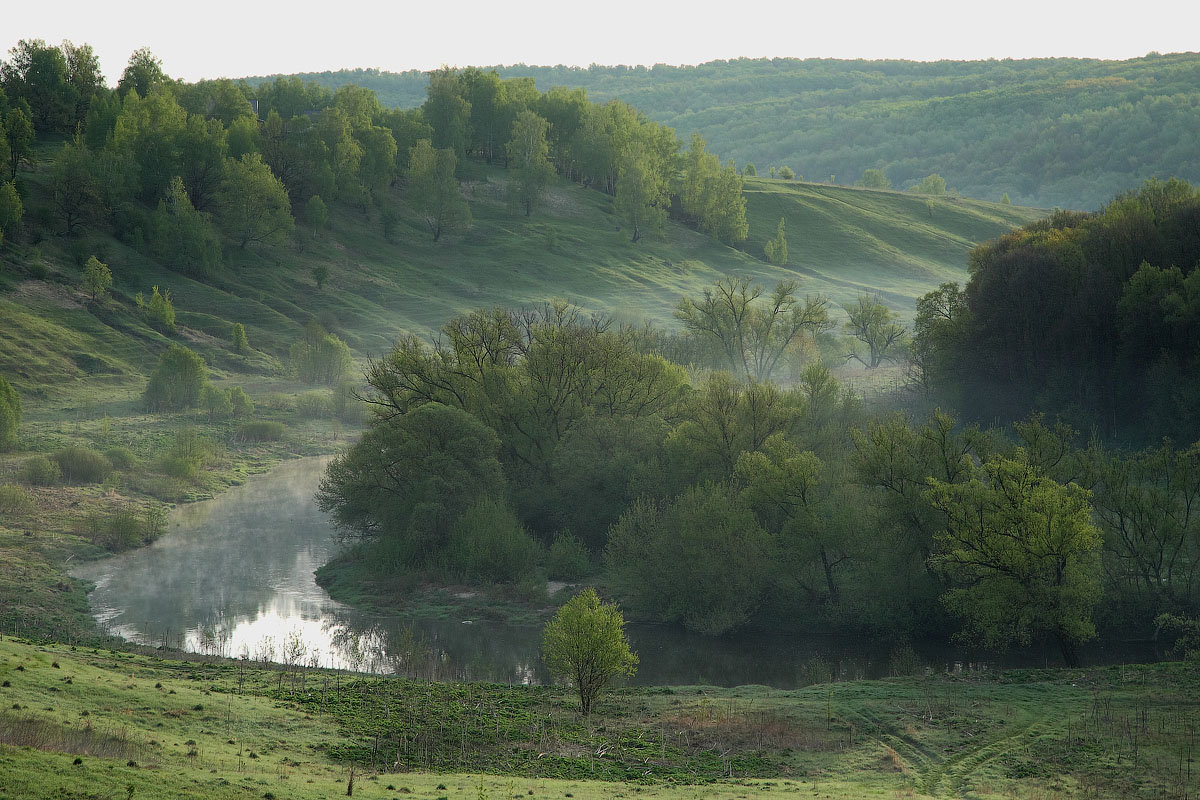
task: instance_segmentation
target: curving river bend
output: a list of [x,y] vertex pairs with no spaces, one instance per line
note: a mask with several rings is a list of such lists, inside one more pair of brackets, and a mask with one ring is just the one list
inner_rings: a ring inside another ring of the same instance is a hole
[[[89,597],[93,612],[104,628],[131,641],[217,655],[404,674],[420,677],[539,683],[548,679],[540,660],[540,628],[476,620],[411,620],[365,613],[331,600],[315,582],[312,574],[337,548],[330,523],[312,498],[328,456],[290,461],[211,500],[180,507],[170,515],[170,532],[151,546],[81,566],[71,574],[96,585]],[[890,645],[857,638],[749,634],[715,640],[667,627],[630,625],[629,638],[641,661],[635,683],[647,685],[764,684],[786,689],[812,682],[828,669],[845,678],[879,677],[889,673]],[[920,662],[939,669],[986,663],[980,654],[936,646],[920,646]],[[1050,649],[1007,657],[1001,665],[1055,666],[1058,656]],[[1089,652],[1092,661],[1149,660],[1152,652]]]

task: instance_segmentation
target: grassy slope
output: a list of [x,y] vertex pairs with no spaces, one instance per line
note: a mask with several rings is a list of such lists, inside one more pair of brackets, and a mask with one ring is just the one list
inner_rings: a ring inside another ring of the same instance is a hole
[[350,764],[356,765],[355,798],[481,798],[515,798],[769,798],[802,795],[836,799],[913,797],[1042,798],[1183,797],[1200,779],[1178,769],[1200,717],[1199,674],[1180,665],[910,678],[817,685],[788,693],[759,687],[621,690],[602,700],[592,720],[580,720],[563,689],[357,679],[312,671],[301,681],[233,662],[179,662],[138,654],[31,645],[8,639],[0,644],[0,798],[321,798],[344,796]]

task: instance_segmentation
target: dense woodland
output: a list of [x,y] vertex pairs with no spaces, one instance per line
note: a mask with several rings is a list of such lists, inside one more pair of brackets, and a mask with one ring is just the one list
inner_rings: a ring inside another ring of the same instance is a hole
[[[965,289],[950,283],[919,301],[911,342],[905,321],[870,293],[841,308],[787,280],[770,287],[732,276],[679,301],[672,328],[617,323],[566,303],[482,310],[453,318],[433,342],[409,335],[367,367],[364,397],[376,413],[360,442],[332,464],[319,496],[351,545],[322,578],[386,582],[398,592],[424,580],[518,586],[554,580],[595,582],[635,615],[715,635],[750,626],[774,629],[833,628],[905,638],[951,634],[999,648],[1048,637],[1074,663],[1079,645],[1108,630],[1151,634],[1161,614],[1194,615],[1200,604],[1200,523],[1192,513],[1200,479],[1195,438],[1197,272],[1200,200],[1187,182],[1152,182],[1091,214],[1060,213],[974,250]],[[106,88],[90,47],[24,41],[0,67],[5,180],[0,181],[0,232],[14,243],[102,230],[187,277],[217,281],[229,251],[300,246],[325,225],[332,204],[389,227],[404,202],[439,246],[451,247],[472,213],[457,176],[467,162],[504,165],[511,217],[536,216],[550,180],[571,180],[611,197],[625,237],[635,244],[673,218],[733,247],[748,237],[741,174],[692,137],[686,148],[673,131],[616,99],[597,105],[578,89],[538,91],[533,80],[476,69],[434,71],[418,109],[387,109],[370,89],[280,78],[259,86],[223,80],[188,84],[170,79],[150,51],[135,52],[115,89]],[[201,357],[175,342],[164,353],[141,399],[150,413],[206,407],[212,415],[252,413],[246,396],[211,389]],[[335,386],[351,371],[349,346],[313,320],[288,352],[297,378]],[[908,359],[913,376],[892,410],[864,403],[829,370],[834,361],[855,360],[868,369]],[[174,331],[171,295],[155,287],[137,309],[156,329]],[[100,258],[81,252],[85,289],[95,301],[112,285],[112,275]],[[10,444],[21,401],[0,379],[0,445]],[[783,219],[760,257],[784,265],[788,247]],[[37,142],[57,141],[49,164],[32,164]],[[45,194],[31,190],[33,167],[50,174]],[[921,191],[944,191],[942,178],[926,175]],[[234,349],[246,347],[245,329],[231,332]],[[888,174],[866,173],[873,186],[887,184]]]
[[[772,166],[787,166],[808,179],[852,184],[868,169],[881,169],[892,186],[906,188],[935,172],[963,195],[1048,207],[1095,209],[1115,195],[1152,177],[1200,180],[1200,163],[1192,140],[1200,111],[1200,56],[1193,54],[1150,55],[1125,61],[1056,59],[921,62],[814,59],[742,59],[679,67],[540,67],[521,64],[496,68],[503,77],[533,77],[541,89],[558,86],[583,88],[595,100],[621,99],[683,134],[700,133],[716,151],[741,163],[752,162],[763,175]],[[424,101],[425,74],[355,70],[302,76],[332,88],[351,82],[372,87],[386,106],[413,107]]]

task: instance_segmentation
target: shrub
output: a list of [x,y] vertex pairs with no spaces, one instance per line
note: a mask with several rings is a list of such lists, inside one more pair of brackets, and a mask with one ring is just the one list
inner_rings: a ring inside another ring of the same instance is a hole
[[547,564],[548,575],[551,579],[571,581],[584,577],[592,571],[592,561],[586,548],[570,531],[563,531],[557,536],[549,549]]
[[115,469],[130,469],[137,465],[137,459],[134,453],[127,448],[118,446],[107,449],[104,454]]
[[296,398],[295,406],[297,414],[302,418],[313,419],[325,418],[330,416],[333,403],[330,393],[319,391],[304,392]]
[[151,411],[173,410],[191,408],[199,402],[208,379],[207,367],[201,356],[183,346],[172,344],[162,355],[142,397],[144,407]]
[[32,486],[50,486],[56,484],[61,478],[61,471],[58,465],[43,456],[33,456],[25,461],[19,473],[20,479]]
[[132,507],[126,507],[107,515],[96,513],[90,514],[76,525],[75,532],[92,543],[114,552],[129,549],[152,541],[165,531],[165,513],[158,506],[150,506],[143,513]]
[[229,416],[232,412],[232,406],[228,394],[209,384],[203,388],[201,396],[201,406],[207,411],[210,420],[220,417]]
[[63,479],[70,483],[92,483],[102,481],[112,469],[112,464],[104,455],[88,448],[76,446],[71,446],[54,453],[54,459],[57,463]]
[[211,456],[212,450],[210,442],[198,434],[194,428],[188,426],[177,430],[172,445],[160,458],[159,467],[162,472],[172,477],[184,480],[193,480]]
[[279,441],[284,435],[285,427],[282,423],[274,421],[255,421],[243,424],[234,434],[235,441],[250,442]]
[[172,303],[169,289],[161,294],[158,286],[154,286],[150,300],[146,301],[140,292],[136,295],[135,300],[138,310],[151,326],[165,333],[175,333],[175,310]]
[[27,512],[33,508],[33,496],[26,490],[14,485],[6,484],[0,486],[0,512],[8,514],[17,514]]
[[315,321],[306,326],[303,338],[290,347],[290,357],[298,378],[306,383],[332,385],[341,381],[349,374],[354,364],[348,346],[335,335],[329,333]]
[[230,388],[228,395],[228,399],[232,415],[235,417],[241,418],[253,416],[256,409],[252,400],[241,387],[235,387]]
[[0,376],[0,451],[11,449],[15,447],[17,442],[17,434],[22,414],[20,399],[16,392],[4,378]]
[[451,530],[445,556],[448,568],[453,573],[476,579],[514,583],[534,572],[540,555],[540,547],[524,528],[511,509],[504,503],[491,499],[485,499],[468,508]]
[[233,351],[240,354],[246,352],[249,348],[248,341],[243,323],[234,323],[231,332],[231,344]]
[[350,380],[339,384],[333,392],[332,409],[335,416],[340,420],[349,424],[362,424],[367,418],[367,407],[357,396],[359,386]]

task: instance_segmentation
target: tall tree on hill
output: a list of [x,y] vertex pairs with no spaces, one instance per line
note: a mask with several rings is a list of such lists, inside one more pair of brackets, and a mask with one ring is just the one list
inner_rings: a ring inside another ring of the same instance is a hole
[[54,160],[51,175],[51,185],[54,210],[64,225],[63,233],[69,236],[73,235],[79,226],[97,220],[103,209],[101,189],[92,169],[92,158],[86,146],[78,139],[73,143],[64,145]]
[[251,242],[280,243],[293,230],[294,224],[288,195],[282,183],[275,177],[259,155],[249,153],[236,161],[230,160],[218,196],[218,218],[223,229],[243,249]]
[[32,112],[32,122],[37,130],[45,132],[65,132],[71,130],[76,120],[76,103],[78,92],[69,80],[68,67],[63,51],[39,39],[21,40],[10,52],[10,59],[0,66],[0,83],[11,100],[21,99],[27,102]]
[[10,179],[15,180],[17,172],[22,163],[30,163],[33,158],[34,129],[30,118],[22,108],[13,108],[4,115],[4,124],[9,150]]
[[422,217],[428,226],[436,243],[445,231],[460,229],[469,225],[471,217],[467,202],[460,192],[455,175],[457,159],[451,148],[435,149],[428,140],[421,140],[411,150],[408,183],[408,202]]
[[549,150],[546,137],[549,126],[547,121],[527,110],[520,113],[512,127],[512,136],[507,145],[506,150],[514,177],[510,184],[510,196],[513,203],[521,208],[526,216],[530,216],[533,209],[540,201],[553,171],[553,167],[549,160]]
[[135,91],[140,97],[146,97],[154,87],[170,82],[170,78],[163,72],[161,60],[155,56],[149,49],[144,47],[136,50],[132,53],[117,86],[117,92],[123,98],[131,91]]
[[632,231],[631,241],[637,243],[645,231],[660,229],[666,218],[666,206],[668,202],[668,187],[662,171],[655,162],[653,153],[639,142],[634,142],[620,160],[615,204],[616,208],[630,224]]
[[430,73],[427,98],[422,107],[423,118],[432,128],[432,145],[438,149],[451,149],[456,156],[464,154],[469,140],[470,103],[462,97],[458,72],[449,67],[443,67]]

